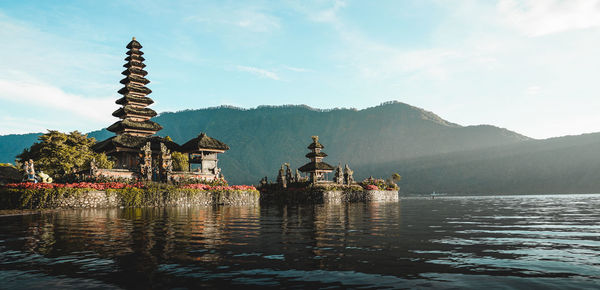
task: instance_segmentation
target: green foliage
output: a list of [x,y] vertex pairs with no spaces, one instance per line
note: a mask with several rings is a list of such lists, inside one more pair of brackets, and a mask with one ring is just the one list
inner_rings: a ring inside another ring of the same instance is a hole
[[109,195],[116,195],[119,200],[121,200],[121,205],[127,207],[138,207],[143,205],[145,190],[138,188],[125,188],[123,189],[107,189],[106,192]]
[[175,151],[170,155],[172,156],[173,166],[173,170],[176,171],[188,171],[189,167],[189,159],[188,154],[183,153]]
[[91,160],[95,158],[99,168],[112,168],[112,162],[103,154],[99,154],[92,151],[90,147],[95,143],[95,139],[86,137],[88,136],[75,130],[68,134],[53,130],[49,130],[48,132],[38,137],[38,142],[34,143],[31,147],[24,150],[18,157],[23,162],[30,159],[34,160],[36,171],[43,171],[51,176],[61,176],[66,174],[88,169]]
[[[259,192],[250,190],[213,190],[209,191],[196,189],[179,188],[175,186],[171,185],[156,183],[148,183],[145,188],[135,188],[107,189],[105,190],[107,197],[114,197],[119,201],[121,206],[128,207],[155,206],[163,206],[170,203],[176,203],[181,199],[189,199],[200,198],[206,200],[206,204],[220,204],[229,199],[243,197],[252,196],[255,198],[259,198]],[[0,187],[0,209],[33,209],[54,208],[58,207],[65,198],[77,197],[92,190],[88,188],[49,188],[27,189],[16,189]]]
[[0,163],[0,167],[9,167],[16,168],[13,164],[9,163]]

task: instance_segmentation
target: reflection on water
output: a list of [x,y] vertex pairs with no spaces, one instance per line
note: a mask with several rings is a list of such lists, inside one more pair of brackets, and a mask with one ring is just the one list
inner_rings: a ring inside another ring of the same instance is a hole
[[0,217],[0,288],[156,288],[243,287],[247,285],[265,287],[352,287],[417,288],[437,287],[481,288],[500,284],[510,287],[598,288],[600,283],[600,195],[553,196],[453,197],[430,199],[403,199],[397,203],[361,203],[282,206],[116,209],[92,210],[68,210],[39,215]]

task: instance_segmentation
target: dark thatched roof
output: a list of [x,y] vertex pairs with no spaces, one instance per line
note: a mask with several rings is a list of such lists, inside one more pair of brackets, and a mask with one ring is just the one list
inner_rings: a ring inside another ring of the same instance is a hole
[[144,54],[141,50],[130,50],[125,53],[128,55],[140,55],[140,56]]
[[204,150],[221,150],[225,151],[230,149],[228,145],[216,139],[210,137],[205,134],[206,133],[202,133],[196,137],[190,140],[181,146],[181,152],[188,153],[196,152]]
[[307,158],[320,157],[327,157],[328,155],[326,153],[322,152],[317,153],[313,152],[311,152],[305,155]]
[[334,167],[324,162],[311,162],[306,164],[299,168],[298,169],[299,171],[304,172],[311,172],[316,170],[327,171],[333,171]]
[[145,58],[141,56],[135,55],[131,55],[125,58],[124,60],[128,62],[134,61],[135,62],[141,62],[145,61]]
[[155,151],[160,151],[160,142],[164,143],[167,148],[172,151],[179,151],[179,145],[162,137],[156,136],[143,137],[126,134],[116,136],[112,137],[105,140],[97,143],[92,146],[92,149],[96,152],[108,152],[113,150],[117,147],[123,147],[133,149],[139,149],[143,146],[149,141],[151,142],[151,149]]
[[111,114],[116,117],[120,117],[124,116],[128,114],[140,115],[141,116],[153,117],[157,115],[156,111],[152,109],[148,108],[138,108],[128,105],[125,106],[120,108]]
[[156,132],[162,129],[162,126],[152,121],[148,120],[149,121],[140,122],[132,121],[128,119],[124,119],[116,122],[107,128],[108,131],[115,132],[120,132],[126,129],[134,129],[148,131],[152,131]]
[[126,95],[116,101],[114,102],[117,104],[124,105],[128,103],[129,102],[135,102],[149,105],[154,103],[154,102],[151,98],[147,97],[141,97],[133,95]]
[[126,95],[132,92],[135,93],[145,94],[149,94],[153,92],[148,88],[144,86],[141,87],[133,85],[126,85],[125,87],[121,88],[118,92],[119,94]]
[[139,62],[128,62],[124,64],[123,67],[127,68],[134,67],[139,68],[143,68],[147,66],[143,63]]
[[136,48],[138,49],[142,48],[142,46],[134,37],[131,42],[125,47],[128,49]]
[[121,73],[123,75],[128,76],[131,74],[136,74],[140,75],[145,76],[149,73],[148,72],[142,69],[140,69],[133,67],[129,67],[131,68],[128,68]]
[[307,148],[312,150],[313,149],[318,148],[323,149],[324,147],[323,145],[319,143],[319,137],[317,136],[312,136],[313,142]]
[[317,141],[318,142],[314,142],[310,144],[307,148],[309,149],[313,149],[318,148],[322,149],[325,147]]
[[126,85],[132,82],[136,82],[144,84],[147,84],[151,82],[145,78],[132,75],[129,75],[121,80],[120,83]]

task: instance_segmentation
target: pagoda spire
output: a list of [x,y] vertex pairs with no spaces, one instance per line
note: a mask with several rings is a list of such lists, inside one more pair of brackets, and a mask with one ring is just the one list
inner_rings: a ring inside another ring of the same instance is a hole
[[123,96],[115,102],[123,107],[116,110],[112,115],[121,119],[106,129],[119,135],[126,134],[137,136],[152,136],[163,127],[149,119],[157,115],[155,111],[147,107],[154,102],[151,98],[147,97],[152,91],[146,86],[150,81],[145,78],[148,72],[144,70],[146,65],[144,63],[143,52],[141,51],[142,45],[133,37],[126,47],[129,50],[125,53],[128,55],[125,59],[126,63],[122,66],[126,69],[121,73],[126,77],[119,82],[125,86],[117,92]]
[[311,161],[298,169],[298,170],[302,172],[309,173],[310,180],[314,183],[325,180],[325,174],[333,171],[334,167],[324,162],[323,163],[323,158],[328,155],[321,151],[324,147],[319,141],[318,136],[311,136],[313,141],[307,148],[312,151],[305,155]]

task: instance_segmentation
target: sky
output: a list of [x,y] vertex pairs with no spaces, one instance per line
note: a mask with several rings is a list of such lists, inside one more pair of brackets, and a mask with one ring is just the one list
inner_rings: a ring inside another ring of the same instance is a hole
[[118,120],[110,115],[116,108],[127,43],[134,37],[142,44],[155,111],[161,112],[229,105],[246,108],[264,105],[302,104],[317,108],[365,108],[396,100],[434,112],[446,120],[463,125],[492,124],[536,139],[600,131],[600,0],[586,0],[410,1],[131,1],[67,1],[0,0],[0,134],[17,134],[53,130],[86,132],[106,127]]

